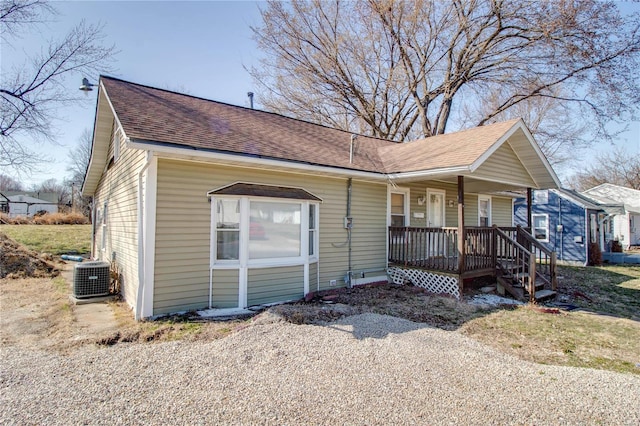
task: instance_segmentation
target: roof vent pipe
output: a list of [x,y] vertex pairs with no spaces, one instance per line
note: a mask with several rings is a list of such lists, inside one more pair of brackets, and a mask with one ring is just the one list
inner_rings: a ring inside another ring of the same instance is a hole
[[351,136],[350,145],[350,154],[349,161],[351,165],[353,163],[354,149],[354,143],[357,138],[357,136],[356,134],[352,134]]
[[248,92],[247,95],[249,98],[250,104],[250,108],[253,109],[254,109],[254,104],[253,100],[254,94],[253,92]]

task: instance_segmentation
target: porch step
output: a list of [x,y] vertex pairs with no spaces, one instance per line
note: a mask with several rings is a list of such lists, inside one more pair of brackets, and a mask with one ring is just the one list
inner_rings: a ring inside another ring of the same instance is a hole
[[534,292],[536,293],[535,294],[535,300],[537,301],[541,301],[553,298],[556,296],[557,292],[551,290],[545,289]]

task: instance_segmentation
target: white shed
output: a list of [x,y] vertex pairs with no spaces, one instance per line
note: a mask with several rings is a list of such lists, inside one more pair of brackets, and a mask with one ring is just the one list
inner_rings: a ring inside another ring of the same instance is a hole
[[57,203],[53,203],[24,194],[20,194],[18,195],[11,195],[7,197],[9,200],[9,217],[17,217],[24,216],[31,217],[36,213],[40,211],[44,211],[48,213],[58,213],[58,207]]

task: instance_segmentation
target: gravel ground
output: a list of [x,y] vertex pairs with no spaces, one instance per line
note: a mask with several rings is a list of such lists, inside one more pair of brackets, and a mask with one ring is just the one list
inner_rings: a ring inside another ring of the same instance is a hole
[[364,313],[322,326],[287,324],[265,314],[255,325],[224,339],[203,343],[175,342],[152,344],[121,344],[108,348],[89,347],[67,355],[3,346],[0,373],[0,424],[268,424],[287,425],[310,424],[352,425],[368,424],[589,424],[640,425],[640,377],[604,371],[532,364],[495,351],[455,332],[439,330],[398,318]]

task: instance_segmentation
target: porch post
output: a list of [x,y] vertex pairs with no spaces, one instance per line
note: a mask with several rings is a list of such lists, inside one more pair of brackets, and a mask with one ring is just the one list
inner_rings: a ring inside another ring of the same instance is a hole
[[457,185],[458,191],[458,240],[457,244],[458,258],[459,287],[460,295],[462,298],[463,284],[463,278],[462,278],[465,267],[465,252],[464,247],[465,243],[464,226],[464,176],[458,176],[458,181]]
[[528,187],[530,188],[527,188],[527,227],[529,228],[529,232],[533,233],[532,224],[532,188]]

